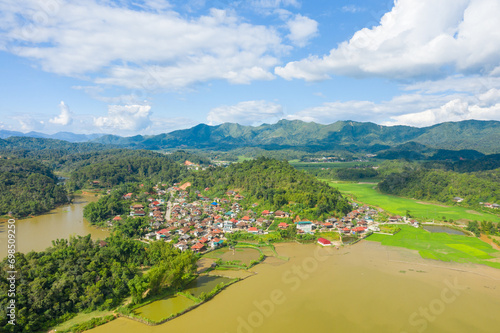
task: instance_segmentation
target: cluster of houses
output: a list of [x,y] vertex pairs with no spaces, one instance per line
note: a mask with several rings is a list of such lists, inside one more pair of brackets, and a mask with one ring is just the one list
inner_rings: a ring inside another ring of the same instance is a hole
[[[134,202],[138,198],[132,193],[125,194],[122,198],[131,201],[129,216],[134,217],[149,217],[151,231],[145,235],[145,240],[160,240],[175,242],[174,246],[182,251],[190,249],[196,252],[204,251],[222,246],[226,240],[225,234],[240,231],[256,234],[268,233],[267,229],[276,219],[289,218],[292,213],[279,210],[275,211],[263,210],[257,213],[258,203],[253,204],[248,207],[242,207],[241,200],[245,198],[236,191],[228,190],[223,198],[209,198],[199,191],[195,191],[197,199],[191,201],[186,190],[191,184],[186,183],[181,185],[177,184],[166,189],[161,189],[157,186],[153,188],[157,193],[150,193],[147,202]],[[329,218],[324,221],[295,221],[297,233],[311,234],[317,231],[336,231],[344,235],[362,234],[370,230],[379,231],[374,219],[378,212],[366,206],[359,207],[354,203],[354,209],[345,216],[338,219],[334,217]],[[286,229],[290,224],[283,221],[276,226],[280,229]],[[123,217],[115,216],[113,222],[120,221]],[[399,221],[402,217],[395,217],[395,221]]]
[[480,202],[481,205],[486,208],[495,209],[499,209],[500,207],[500,205],[496,203],[487,203],[489,202],[484,203]]

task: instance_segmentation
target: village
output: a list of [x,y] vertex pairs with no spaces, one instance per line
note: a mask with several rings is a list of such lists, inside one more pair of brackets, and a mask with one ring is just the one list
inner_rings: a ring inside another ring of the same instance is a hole
[[[242,203],[244,197],[235,190],[228,190],[223,197],[209,198],[199,191],[195,191],[196,199],[191,198],[187,190],[191,183],[183,183],[168,187],[164,184],[153,187],[155,192],[148,193],[147,201],[138,202],[138,196],[130,192],[122,196],[124,200],[130,201],[130,217],[148,217],[150,228],[141,241],[145,242],[160,240],[173,243],[173,246],[182,251],[190,250],[201,253],[227,245],[228,241],[228,234],[239,232],[257,235],[265,235],[295,226],[297,235],[314,235],[321,246],[341,245],[344,238],[355,239],[364,237],[371,233],[380,231],[378,218],[380,211],[365,205],[359,206],[355,202],[351,202],[353,210],[341,218],[331,217],[321,221],[307,221],[298,219],[292,220],[293,212],[260,210],[257,203],[246,205]],[[408,221],[400,216],[391,216],[384,223],[399,223],[406,222],[418,227],[418,221]],[[126,217],[118,215],[108,222],[108,226],[112,227],[114,223],[119,223]],[[331,234],[339,235],[332,239]],[[322,237],[322,233],[329,236]]]

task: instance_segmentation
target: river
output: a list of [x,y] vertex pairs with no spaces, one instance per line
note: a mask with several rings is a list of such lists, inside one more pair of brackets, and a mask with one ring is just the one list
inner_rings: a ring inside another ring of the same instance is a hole
[[[103,239],[109,235],[108,231],[102,230],[93,226],[83,218],[83,208],[89,202],[98,200],[94,195],[83,195],[81,196],[76,196],[73,203],[61,206],[45,214],[31,218],[16,220],[15,226],[16,234],[16,251],[26,253],[30,251],[42,251],[52,245],[51,241],[60,238],[69,238],[70,235],[86,235],[90,233],[93,239]],[[6,223],[2,221],[0,236],[0,258],[4,258],[7,254],[7,242]]]
[[257,332],[396,332],[400,333],[421,332],[498,332],[500,321],[498,314],[500,307],[500,271],[489,267],[449,263],[422,259],[416,251],[385,246],[366,240],[339,250],[332,248],[322,248],[317,245],[279,244],[276,249],[280,255],[290,257],[289,262],[269,257],[263,263],[251,269],[257,274],[230,286],[210,301],[180,317],[158,326],[148,326],[123,317],[89,331],[93,333],[105,333],[220,332],[252,333]]

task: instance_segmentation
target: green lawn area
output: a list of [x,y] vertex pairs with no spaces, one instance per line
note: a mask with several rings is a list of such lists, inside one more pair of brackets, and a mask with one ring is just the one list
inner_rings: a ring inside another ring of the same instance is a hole
[[247,157],[243,155],[238,155],[238,159],[237,162],[243,162],[249,160],[253,160],[253,158],[251,157]]
[[354,196],[356,200],[366,204],[379,207],[393,214],[404,216],[409,209],[411,215],[417,219],[432,220],[442,220],[443,216],[447,219],[459,220],[463,219],[483,221],[484,220],[496,222],[500,222],[500,217],[496,215],[480,212],[475,212],[463,207],[455,206],[447,206],[427,203],[423,203],[418,200],[406,198],[383,194],[379,192],[374,188],[377,185],[373,183],[368,184],[348,182],[340,182],[326,181],[333,187],[337,187],[343,193]]
[[113,310],[106,310],[102,311],[96,310],[97,311],[87,312],[82,312],[78,313],[75,317],[56,326],[52,328],[53,330],[60,331],[69,329],[72,326],[76,324],[80,324],[88,321],[94,318],[104,317],[113,314]]
[[401,225],[401,231],[392,236],[379,234],[374,234],[366,238],[369,241],[376,241],[386,246],[391,246],[402,247],[413,250],[417,250],[423,258],[445,261],[452,261],[462,263],[468,263],[483,264],[500,269],[500,263],[487,260],[500,257],[500,252],[492,248],[492,246],[474,237],[470,237],[459,235],[452,235],[444,233],[430,233],[425,230],[403,225]]

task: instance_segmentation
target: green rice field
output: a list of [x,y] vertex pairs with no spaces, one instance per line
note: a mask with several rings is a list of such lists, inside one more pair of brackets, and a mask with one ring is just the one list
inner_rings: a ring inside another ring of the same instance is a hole
[[383,245],[401,247],[413,250],[417,250],[422,258],[446,261],[450,261],[462,263],[468,263],[481,264],[500,269],[500,262],[496,259],[500,257],[500,252],[492,248],[492,246],[475,237],[471,237],[460,235],[453,235],[445,233],[431,233],[425,230],[403,225],[400,232],[394,235],[373,234],[365,240],[379,242]]
[[383,194],[375,189],[376,183],[360,183],[327,181],[331,186],[339,188],[341,192],[352,196],[355,200],[371,206],[375,206],[393,214],[404,216],[408,209],[412,217],[422,220],[442,220],[443,218],[457,220],[471,220],[500,222],[500,217],[496,215],[481,212],[477,212],[463,207],[455,206],[447,206],[436,204],[422,202],[418,200],[406,198]]

